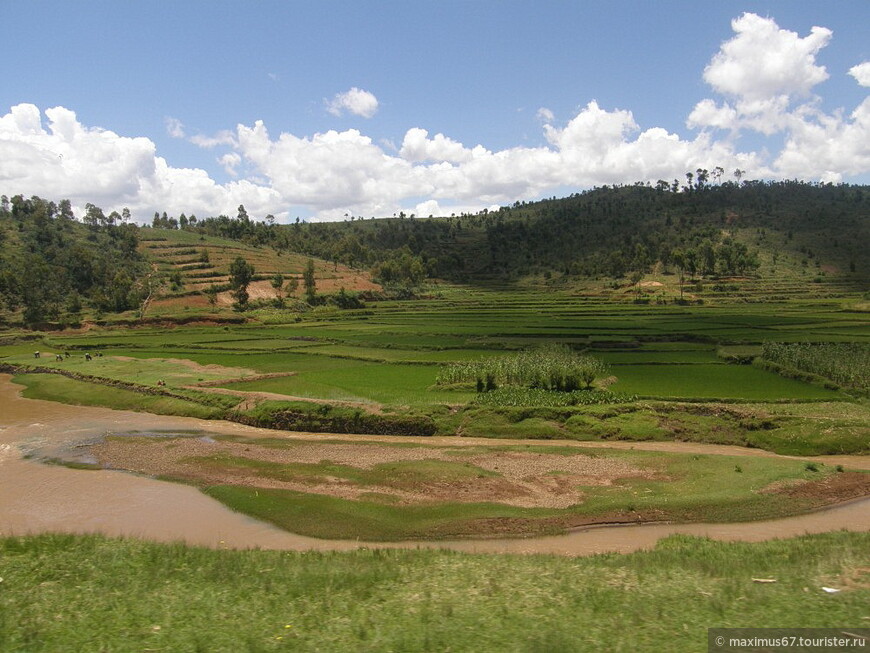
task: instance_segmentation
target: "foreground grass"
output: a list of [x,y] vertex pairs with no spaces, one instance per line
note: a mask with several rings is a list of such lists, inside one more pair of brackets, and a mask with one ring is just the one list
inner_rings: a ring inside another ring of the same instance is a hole
[[[92,536],[53,535],[0,539],[0,650],[7,651],[299,651],[668,651],[705,649],[708,627],[862,627],[870,614],[870,534],[839,532],[764,543],[723,543],[683,536],[670,537],[648,552],[575,559],[550,556],[491,556],[420,550],[363,550],[346,553],[296,553],[264,551],[220,551]],[[843,590],[833,595],[821,591],[822,585]],[[775,583],[755,583],[752,578],[776,579]]]

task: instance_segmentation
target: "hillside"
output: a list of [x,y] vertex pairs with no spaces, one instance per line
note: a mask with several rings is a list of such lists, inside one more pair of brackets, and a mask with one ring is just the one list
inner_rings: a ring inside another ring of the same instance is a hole
[[0,207],[0,324],[5,314],[11,317],[18,315],[27,323],[33,325],[59,319],[63,315],[75,320],[85,307],[100,312],[122,312],[137,307],[147,293],[148,264],[137,250],[137,227],[124,222],[121,215],[113,213],[107,216],[97,207],[89,204],[81,222],[75,220],[68,200],[58,204],[36,197],[28,199],[16,195],[10,202],[4,195]]
[[[209,306],[209,290],[215,289],[215,307],[229,307],[233,301],[229,289],[229,265],[240,256],[254,267],[254,279],[249,288],[251,300],[273,300],[278,295],[287,299],[301,299],[303,292],[302,274],[310,256],[276,250],[272,248],[183,230],[143,228],[139,230],[139,251],[155,265],[161,276],[169,281],[151,307],[152,313],[171,312],[181,307],[188,309],[203,309]],[[372,282],[367,272],[352,269],[345,265],[313,259],[317,292],[321,294],[335,294],[343,288],[348,292],[379,291],[381,287]],[[272,283],[276,273],[283,277],[284,285],[278,293]]]
[[656,270],[676,273],[682,264],[688,276],[706,277],[760,275],[769,279],[783,277],[805,279],[832,277],[858,288],[870,277],[870,264],[863,254],[870,239],[870,195],[865,187],[820,185],[791,182],[774,183],[746,182],[685,188],[678,192],[642,185],[601,188],[563,198],[516,205],[475,215],[423,220],[407,217],[282,227],[275,231],[274,241],[284,247],[350,263],[379,264],[405,249],[421,260],[434,276],[474,284],[483,282],[512,283],[529,276],[544,275],[579,280],[592,277],[618,279],[637,271],[645,275]]
[[[302,271],[313,258],[318,295],[388,289],[387,296],[406,297],[420,293],[426,279],[498,290],[561,290],[604,301],[767,301],[773,299],[862,297],[870,285],[870,259],[865,254],[870,238],[870,194],[867,187],[796,182],[754,182],[711,184],[705,182],[678,187],[669,184],[603,187],[561,198],[514,205],[476,214],[424,219],[402,214],[395,218],[281,225],[250,219],[242,206],[237,217],[176,220],[165,216],[153,227],[138,227],[114,212],[108,216],[91,204],[80,222],[73,217],[68,203],[18,197],[0,207],[0,307],[9,322],[77,321],[82,310],[100,313],[134,311],[130,317],[188,311],[208,312],[231,306],[229,265],[240,256],[255,268],[248,292],[254,305],[302,298]],[[276,274],[284,277],[279,291],[273,285]]]

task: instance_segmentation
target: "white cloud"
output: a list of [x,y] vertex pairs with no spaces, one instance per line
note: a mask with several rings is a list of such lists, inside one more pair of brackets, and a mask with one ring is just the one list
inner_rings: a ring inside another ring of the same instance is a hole
[[540,107],[536,113],[536,116],[541,122],[549,124],[555,120],[555,116],[553,112],[549,109],[545,107]]
[[367,118],[371,118],[377,112],[379,105],[377,98],[370,92],[354,87],[347,92],[338,94],[330,101],[326,101],[326,110],[333,115],[340,116],[345,112]]
[[411,128],[406,133],[399,153],[402,158],[412,162],[434,161],[461,162],[470,160],[474,155],[472,150],[465,148],[462,144],[447,137],[440,133],[429,139],[427,130],[419,128]]
[[849,69],[848,73],[857,80],[858,84],[864,87],[870,87],[870,62],[863,62],[863,63],[856,65]]
[[774,169],[783,177],[816,177],[823,179],[841,181],[845,175],[856,175],[870,171],[870,98],[866,98],[845,120],[839,113],[829,115],[810,107],[806,107],[792,115],[785,145],[774,163]]
[[746,13],[731,22],[736,36],[725,42],[704,71],[703,77],[716,91],[733,99],[733,104],[728,102],[718,105],[711,99],[704,99],[695,106],[687,121],[689,128],[708,127],[735,130],[743,127],[769,136],[788,128],[790,107],[797,98],[812,102],[811,90],[818,84],[826,80],[829,76],[824,66],[816,65],[816,54],[831,41],[832,32],[824,27],[813,27],[808,36],[801,38],[797,33],[779,28],[773,19]]
[[[148,138],[132,138],[80,123],[73,112],[60,106],[45,110],[44,119],[36,106],[20,103],[0,118],[0,193],[34,195],[56,199],[69,198],[76,207],[92,201],[107,210],[129,206],[137,217],[148,219],[154,210],[201,215],[233,214],[240,203],[253,215],[286,217],[290,206],[318,219],[340,219],[346,214],[385,217],[401,210],[423,216],[477,211],[483,208],[549,194],[558,189],[681,178],[687,170],[718,167],[746,170],[746,177],[838,180],[870,172],[870,98],[851,111],[823,112],[821,101],[809,91],[828,74],[814,62],[816,54],[830,39],[830,31],[817,27],[805,38],[779,28],[772,20],[746,14],[734,21],[736,36],[724,43],[703,74],[715,90],[726,97],[701,99],[689,113],[686,126],[695,131],[688,137],[655,126],[642,128],[628,109],[606,108],[591,100],[560,127],[553,112],[541,107],[537,113],[544,144],[537,147],[512,147],[492,152],[481,145],[470,147],[440,132],[433,136],[421,126],[406,130],[400,148],[384,140],[376,141],[356,129],[301,135],[283,132],[272,137],[262,120],[211,136],[195,135],[187,139],[203,148],[218,148],[216,160],[234,180],[220,185],[205,170],[174,168],[156,153],[156,145]],[[739,136],[746,131],[780,135],[783,145],[773,153],[738,150]],[[354,90],[336,97],[335,111],[375,112],[378,100],[364,91]],[[861,85],[866,83],[870,64],[864,62],[848,71]],[[167,132],[182,138],[186,128],[176,119],[166,118]],[[369,104],[352,99],[370,95]]]
[[207,136],[200,134],[192,136],[188,139],[191,143],[204,148],[212,148],[223,145],[226,146],[235,146],[236,142],[233,132],[226,130],[222,130],[214,136]]
[[154,211],[182,212],[209,215],[233,212],[241,202],[258,210],[283,206],[278,195],[273,190],[244,181],[223,185],[218,184],[203,170],[170,167],[162,157],[156,156],[156,145],[146,137],[128,138],[104,129],[81,125],[74,112],[60,106],[45,110],[46,126],[38,108],[31,104],[18,104],[0,118],[0,192],[7,195],[37,195],[54,200],[68,199],[78,208],[89,202],[102,206],[106,211],[127,207],[141,220],[147,220]]
[[416,205],[414,211],[415,215],[422,217],[426,217],[433,216],[437,217],[446,215],[445,213],[436,200],[427,200]]
[[718,106],[712,99],[705,99],[697,104],[687,119],[687,124],[690,128],[705,127],[713,127],[721,129],[735,129],[738,125],[738,116],[737,111],[726,102],[722,106]]
[[[780,29],[772,19],[745,14],[731,23],[737,35],[723,45],[704,72],[704,78],[718,91],[730,96],[734,103],[717,104],[713,99],[704,99],[697,104],[687,119],[687,127],[727,129],[736,134],[743,130],[752,130],[765,135],[780,134],[784,135],[784,145],[767,169],[767,176],[782,178],[804,178],[839,181],[846,175],[857,175],[870,171],[870,124],[867,99],[847,117],[841,109],[829,114],[819,109],[822,100],[810,92],[814,86],[828,78],[825,68],[816,64],[815,56],[831,40],[831,30],[814,26],[809,35],[803,38],[793,32]],[[870,61],[851,67],[849,72],[860,84],[870,86]]]
[[182,139],[186,137],[183,124],[179,119],[171,117],[165,117],[165,123],[167,132],[172,138]]
[[779,95],[808,94],[813,87],[829,77],[823,66],[816,65],[815,56],[830,40],[833,32],[823,27],[813,27],[807,37],[802,38],[794,32],[779,28],[774,20],[750,13],[746,13],[732,21],[732,27],[737,35],[723,44],[703,73],[704,79],[718,92],[748,100],[760,100]]
[[234,152],[231,152],[219,157],[218,161],[227,173],[229,175],[236,178],[238,175],[236,168],[241,164],[242,160],[240,155]]

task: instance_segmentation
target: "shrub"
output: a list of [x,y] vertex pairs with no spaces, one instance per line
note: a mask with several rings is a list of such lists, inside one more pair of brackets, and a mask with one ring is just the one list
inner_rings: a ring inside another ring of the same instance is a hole
[[356,409],[334,407],[328,404],[301,405],[271,410],[261,410],[254,413],[234,416],[235,421],[260,427],[287,430],[332,433],[350,433],[384,435],[430,436],[436,433],[436,424],[429,416],[373,414]]

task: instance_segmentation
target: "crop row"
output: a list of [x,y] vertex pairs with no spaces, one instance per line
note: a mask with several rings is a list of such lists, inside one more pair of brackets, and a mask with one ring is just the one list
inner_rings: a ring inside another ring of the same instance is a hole
[[617,393],[601,390],[577,390],[570,392],[556,392],[540,389],[509,387],[478,394],[473,403],[479,405],[502,407],[558,407],[604,405],[608,404],[629,403],[636,401],[638,396],[625,393]]
[[841,385],[859,389],[867,389],[870,385],[870,345],[863,343],[788,343],[768,342],[763,344],[762,353],[763,358],[784,367],[806,372],[827,378]]
[[436,383],[443,386],[471,383],[476,384],[478,392],[489,391],[506,386],[568,392],[591,387],[596,377],[604,374],[608,367],[599,359],[577,353],[565,345],[547,345],[536,349],[523,351],[512,355],[473,361],[455,363],[442,368],[437,376]]

